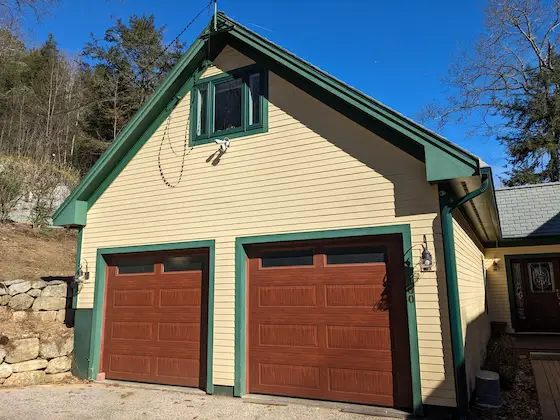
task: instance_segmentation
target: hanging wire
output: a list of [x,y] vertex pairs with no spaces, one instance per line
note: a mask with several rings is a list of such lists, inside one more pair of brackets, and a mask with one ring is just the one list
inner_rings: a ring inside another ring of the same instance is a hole
[[[164,49],[161,54],[152,61],[146,68],[152,68],[155,64],[176,41],[178,41],[185,31],[207,10],[210,10],[211,5],[213,4],[214,0],[211,0],[180,32]],[[161,76],[161,68],[158,73],[150,78],[145,82],[145,86],[155,78]]]

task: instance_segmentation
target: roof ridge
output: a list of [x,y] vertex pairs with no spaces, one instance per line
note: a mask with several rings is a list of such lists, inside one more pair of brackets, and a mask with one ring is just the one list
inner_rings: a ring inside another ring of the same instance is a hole
[[525,189],[541,187],[556,186],[560,186],[560,182],[544,182],[546,183],[533,184],[529,184],[517,186],[507,187],[502,187],[498,188],[495,190],[496,192],[503,191],[508,191],[518,189]]

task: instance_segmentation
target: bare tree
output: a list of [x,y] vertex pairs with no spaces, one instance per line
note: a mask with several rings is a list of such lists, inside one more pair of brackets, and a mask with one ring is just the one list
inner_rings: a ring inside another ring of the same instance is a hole
[[[420,119],[434,121],[439,128],[451,121],[464,122],[468,119],[474,133],[497,137],[507,145],[514,171],[519,170],[533,174],[539,166],[547,166],[550,160],[558,160],[558,146],[549,154],[543,150],[550,145],[550,139],[539,146],[538,150],[530,150],[523,155],[519,146],[525,139],[552,135],[555,130],[549,123],[557,111],[553,104],[558,93],[556,80],[559,73],[557,48],[559,39],[558,28],[560,24],[560,0],[489,0],[484,31],[472,48],[461,51],[450,67],[448,77],[443,81],[453,91],[443,103],[432,103],[422,110]],[[541,177],[534,178],[531,182],[560,179],[560,169],[557,165]],[[558,135],[554,134],[553,142],[560,145]],[[545,109],[535,110],[542,103]],[[526,179],[518,182],[530,182]]]
[[32,13],[38,20],[51,10],[51,8],[59,4],[61,0],[0,0],[0,28],[14,29],[18,27],[19,23],[24,15]]

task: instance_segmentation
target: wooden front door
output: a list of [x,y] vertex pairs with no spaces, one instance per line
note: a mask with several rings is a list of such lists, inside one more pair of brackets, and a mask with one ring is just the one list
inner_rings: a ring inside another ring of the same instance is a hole
[[511,259],[511,271],[515,303],[515,317],[517,321],[516,329],[520,331],[551,332],[560,332],[560,257],[534,257],[534,258]]
[[102,364],[101,371],[106,373],[107,379],[115,379],[205,388],[206,374],[208,253],[200,250],[185,252],[147,253],[109,258],[106,293]]
[[249,263],[249,385],[249,392],[338,401],[345,401],[406,408],[411,406],[411,380],[403,260],[402,239],[398,236],[384,236],[365,240],[336,240],[260,246],[248,249]]

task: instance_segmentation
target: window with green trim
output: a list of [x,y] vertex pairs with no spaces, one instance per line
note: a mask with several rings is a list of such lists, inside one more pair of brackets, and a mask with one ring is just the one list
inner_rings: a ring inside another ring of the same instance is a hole
[[221,75],[200,80],[193,90],[193,97],[191,117],[191,145],[208,143],[218,138],[234,138],[263,132],[267,131],[267,79],[265,71],[255,66],[250,66]]

